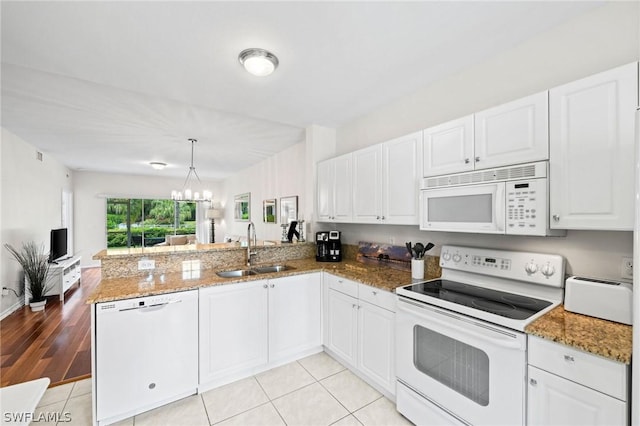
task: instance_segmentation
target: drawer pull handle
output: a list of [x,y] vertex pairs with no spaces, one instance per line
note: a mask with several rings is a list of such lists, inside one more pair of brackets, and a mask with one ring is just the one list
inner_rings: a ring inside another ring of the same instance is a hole
[[352,304],[352,308],[356,309],[354,308],[356,308],[356,304]]
[[537,380],[536,380],[532,378],[530,379],[530,383],[532,386],[536,386],[537,384]]
[[564,357],[565,361],[570,362],[575,362],[575,360],[573,356],[568,355],[564,355]]

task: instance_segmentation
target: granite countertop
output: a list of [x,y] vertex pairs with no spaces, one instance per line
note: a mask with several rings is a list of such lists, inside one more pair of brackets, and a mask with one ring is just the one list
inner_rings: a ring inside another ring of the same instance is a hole
[[[95,290],[87,299],[87,303],[97,303],[166,293],[234,283],[281,277],[314,272],[324,271],[392,292],[399,286],[410,284],[412,280],[410,271],[405,271],[393,269],[383,266],[368,265],[352,260],[347,260],[336,263],[326,263],[316,262],[314,258],[285,261],[285,264],[293,268],[282,272],[263,274],[234,278],[222,278],[216,275],[217,270],[210,269],[190,272],[147,275],[143,276],[103,279]],[[242,265],[231,269],[246,269]]]
[[632,326],[626,325],[566,311],[562,304],[528,325],[525,329],[526,333],[557,342],[617,361],[627,364],[631,363],[632,343]]

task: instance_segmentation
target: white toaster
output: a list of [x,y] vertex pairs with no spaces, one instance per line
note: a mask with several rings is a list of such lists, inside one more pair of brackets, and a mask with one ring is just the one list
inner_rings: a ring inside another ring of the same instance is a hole
[[595,279],[572,276],[566,280],[564,306],[567,311],[586,315],[616,322],[632,325],[633,306],[632,303],[632,287],[631,283],[610,281]]

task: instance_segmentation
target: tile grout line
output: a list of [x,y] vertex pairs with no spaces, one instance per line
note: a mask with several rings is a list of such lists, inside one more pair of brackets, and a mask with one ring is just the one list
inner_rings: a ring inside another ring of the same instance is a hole
[[206,404],[205,404],[203,396],[203,393],[198,393],[197,395],[199,396],[202,403],[205,411],[205,415],[207,416],[207,422],[210,426],[211,425],[213,424],[209,415]]

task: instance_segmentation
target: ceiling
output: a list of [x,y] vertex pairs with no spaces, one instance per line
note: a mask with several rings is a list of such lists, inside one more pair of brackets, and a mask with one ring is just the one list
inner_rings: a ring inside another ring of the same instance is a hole
[[[10,1],[1,1],[2,126],[74,170],[185,177],[190,159],[189,138],[197,138],[195,165],[202,179],[221,179],[304,140],[304,127],[314,124],[331,127],[340,126],[394,100],[510,48],[573,17],[598,6],[603,2],[557,1],[529,2],[440,1],[418,2],[246,2]],[[280,67],[269,77],[254,77],[243,70],[236,56],[247,47],[267,48],[279,57]],[[169,166],[160,173],[150,168],[149,161],[167,162]]]

